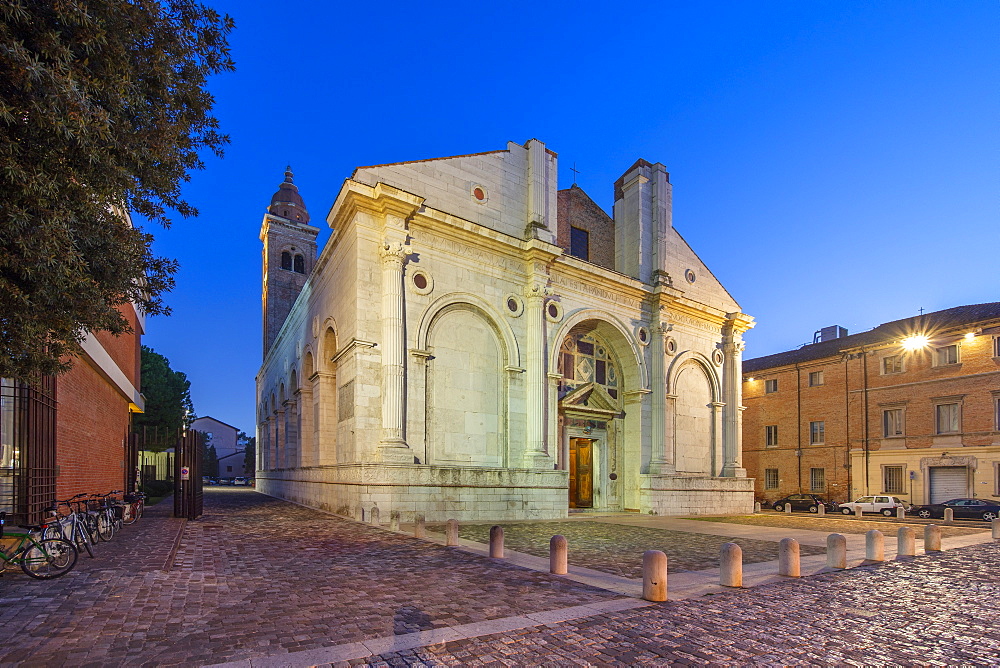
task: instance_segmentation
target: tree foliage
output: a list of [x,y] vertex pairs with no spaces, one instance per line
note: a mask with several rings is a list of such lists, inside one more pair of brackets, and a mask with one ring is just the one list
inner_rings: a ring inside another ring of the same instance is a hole
[[133,430],[142,437],[143,449],[152,450],[162,450],[175,445],[177,437],[181,429],[188,426],[194,415],[193,406],[190,395],[190,384],[185,373],[171,369],[168,359],[146,346],[141,347],[141,391],[145,398],[145,408],[143,413],[134,415]]
[[244,470],[247,476],[251,477],[255,476],[256,468],[256,437],[248,435],[241,430],[238,434],[237,441],[238,446],[244,450]]
[[189,171],[204,168],[198,152],[207,149],[219,155],[228,140],[211,114],[214,100],[205,87],[209,75],[234,69],[226,40],[234,22],[193,0],[6,0],[0,4],[0,376],[23,378],[33,374],[66,371],[86,331],[128,332],[129,324],[121,311],[131,302],[150,315],[170,312],[161,297],[172,287],[176,262],[152,254],[150,234],[131,225],[127,211],[168,227],[168,210],[188,217],[198,212],[181,197],[181,184],[189,179]]

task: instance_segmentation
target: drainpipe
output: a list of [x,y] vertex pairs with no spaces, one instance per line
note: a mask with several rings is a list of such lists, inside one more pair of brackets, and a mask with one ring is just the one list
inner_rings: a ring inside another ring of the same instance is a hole
[[798,481],[798,493],[802,494],[802,431],[801,408],[801,374],[798,362],[795,366],[796,372],[797,388],[797,423],[798,427],[797,432],[797,449],[796,453],[797,457]]
[[845,369],[845,430],[846,440],[844,465],[847,470],[847,497],[845,501],[852,501],[852,472],[850,452],[851,448],[850,427],[850,417],[849,400],[850,396],[849,383],[849,355],[844,354],[843,358]]
[[869,401],[868,384],[867,361],[867,353],[862,346],[863,377],[864,409],[864,423],[863,436],[864,440],[865,480],[865,486],[864,495],[868,495],[870,483],[869,478],[870,453],[869,440]]

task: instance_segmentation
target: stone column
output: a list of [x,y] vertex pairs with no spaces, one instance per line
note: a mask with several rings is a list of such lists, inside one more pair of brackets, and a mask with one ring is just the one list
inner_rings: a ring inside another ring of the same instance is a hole
[[742,410],[742,353],[745,346],[732,313],[723,330],[723,339],[720,347],[724,355],[722,372],[723,414],[722,436],[723,444],[723,458],[722,477],[746,477],[746,471],[742,464],[741,430]]
[[307,380],[299,394],[298,406],[299,420],[299,466],[303,467],[315,465],[317,459],[316,452],[315,432],[313,423],[314,415],[311,384]]
[[546,350],[545,299],[550,291],[538,280],[529,284],[524,291],[526,304],[524,313],[527,331],[525,356],[526,364],[526,446],[521,465],[526,468],[549,468],[552,462],[546,451],[546,415],[547,383],[545,354]]
[[651,404],[651,454],[649,468],[649,474],[675,473],[667,448],[667,411],[665,357],[665,339],[670,326],[662,322],[654,322],[651,327],[651,339],[650,352],[651,356],[650,383],[652,389]]
[[413,456],[404,438],[404,431],[406,407],[405,400],[405,317],[403,291],[403,268],[405,260],[413,251],[403,242],[383,242],[380,252],[382,263],[382,316],[381,347],[382,377],[382,436],[378,449],[378,460],[386,462],[413,463]]
[[725,403],[721,402],[713,402],[710,404],[712,411],[713,437],[712,449],[711,476],[722,476],[725,464],[725,448],[724,444],[725,432],[724,422],[725,412]]
[[274,468],[285,468],[285,463],[284,459],[287,435],[286,430],[287,425],[286,418],[286,413],[283,407],[276,411],[275,421],[276,425],[274,447]]

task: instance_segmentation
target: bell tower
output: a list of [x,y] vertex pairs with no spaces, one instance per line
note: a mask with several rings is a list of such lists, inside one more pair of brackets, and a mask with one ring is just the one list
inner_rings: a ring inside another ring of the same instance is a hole
[[310,217],[293,179],[290,165],[286,170],[284,180],[272,197],[263,220],[260,235],[263,245],[263,284],[262,291],[263,313],[263,354],[267,354],[316,262],[316,244],[319,228],[309,225]]

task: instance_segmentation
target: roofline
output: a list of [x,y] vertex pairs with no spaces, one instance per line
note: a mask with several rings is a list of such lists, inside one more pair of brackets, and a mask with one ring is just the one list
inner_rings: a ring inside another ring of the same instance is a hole
[[196,421],[202,419],[211,419],[225,426],[232,428],[238,432],[243,431],[236,427],[214,417],[209,415],[205,415],[203,416],[199,416],[192,421],[192,425]]
[[422,163],[449,159],[473,157],[510,152],[506,149],[489,151],[477,153],[438,157],[423,159],[403,161],[356,167],[353,174],[356,174],[358,170],[418,163]]

